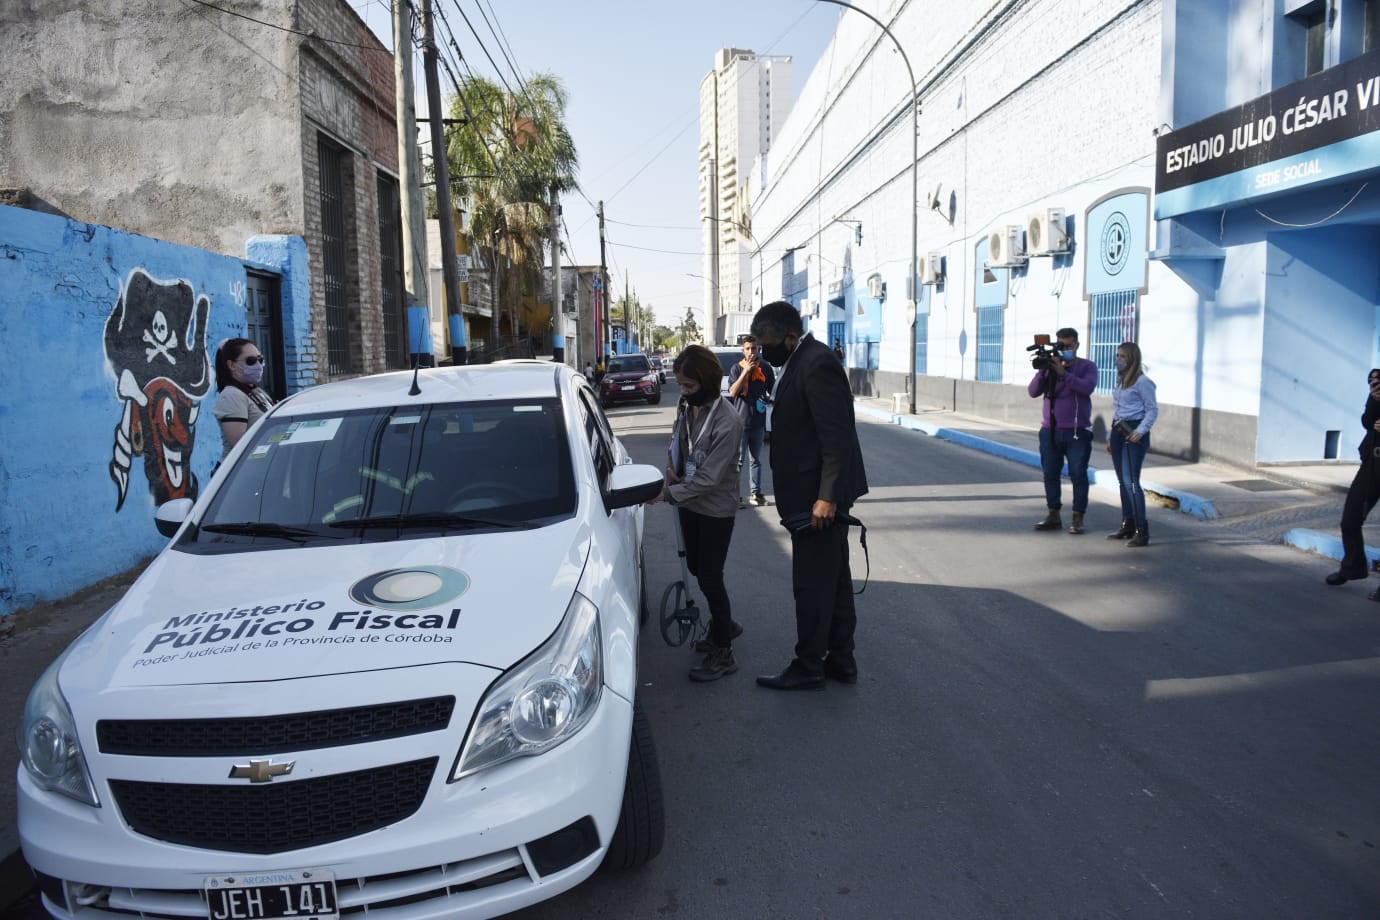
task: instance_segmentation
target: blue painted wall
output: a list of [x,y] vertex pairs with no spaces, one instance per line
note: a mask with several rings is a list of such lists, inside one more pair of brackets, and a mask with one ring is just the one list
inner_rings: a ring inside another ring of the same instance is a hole
[[131,567],[163,546],[152,519],[156,505],[171,498],[197,495],[221,452],[221,439],[211,411],[215,396],[211,354],[219,340],[244,333],[246,265],[282,270],[285,341],[297,366],[288,383],[295,390],[311,377],[302,367],[312,356],[308,325],[306,247],[300,239],[260,238],[252,246],[253,262],[25,210],[0,205],[0,338],[5,344],[5,359],[0,362],[0,528],[0,615],[69,594]]

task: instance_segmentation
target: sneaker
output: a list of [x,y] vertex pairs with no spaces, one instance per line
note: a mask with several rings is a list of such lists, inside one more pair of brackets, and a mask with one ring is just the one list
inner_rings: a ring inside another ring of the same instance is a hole
[[701,682],[708,682],[735,673],[738,668],[731,648],[714,648],[705,655],[701,664],[689,671],[689,676],[692,681]]
[[751,496],[751,500],[754,505],[761,506],[766,505],[766,498],[759,492],[754,492]]
[[[692,646],[692,651],[697,654],[707,654],[715,648],[714,644],[710,638],[706,637],[695,642]],[[741,625],[735,621],[731,627],[731,639],[737,639],[742,635],[743,629]]]

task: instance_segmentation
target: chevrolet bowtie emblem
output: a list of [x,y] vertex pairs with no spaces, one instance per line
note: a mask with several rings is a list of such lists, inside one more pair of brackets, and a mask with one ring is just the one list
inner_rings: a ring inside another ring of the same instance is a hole
[[229,773],[230,778],[247,778],[253,783],[271,782],[274,777],[290,774],[296,762],[276,763],[270,760],[251,760],[248,765],[234,765]]

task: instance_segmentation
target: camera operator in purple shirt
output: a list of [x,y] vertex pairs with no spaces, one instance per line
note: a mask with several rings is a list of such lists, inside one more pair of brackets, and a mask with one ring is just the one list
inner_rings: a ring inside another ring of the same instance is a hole
[[1073,493],[1073,514],[1068,533],[1081,534],[1089,495],[1088,467],[1092,443],[1091,416],[1091,395],[1097,384],[1097,368],[1093,361],[1077,357],[1079,342],[1077,330],[1065,327],[1056,333],[1057,342],[1052,353],[1042,349],[1031,360],[1036,372],[1028,386],[1029,396],[1043,399],[1042,426],[1040,432],[1040,448],[1048,514],[1034,526],[1037,531],[1062,530],[1061,475],[1066,460]]

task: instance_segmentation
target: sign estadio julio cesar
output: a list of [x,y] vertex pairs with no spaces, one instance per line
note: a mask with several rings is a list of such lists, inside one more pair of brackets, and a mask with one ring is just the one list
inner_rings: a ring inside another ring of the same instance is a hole
[[1317,160],[1301,155],[1376,131],[1380,126],[1380,48],[1364,55],[1157,138],[1155,191],[1157,195],[1279,161],[1279,169],[1256,171],[1251,194],[1265,194],[1288,185],[1290,181],[1317,175],[1322,168]]

